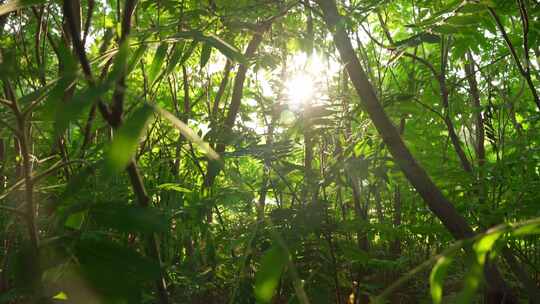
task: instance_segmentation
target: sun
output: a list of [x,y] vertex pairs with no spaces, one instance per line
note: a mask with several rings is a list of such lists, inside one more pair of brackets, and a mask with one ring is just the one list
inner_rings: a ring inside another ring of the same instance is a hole
[[286,101],[292,109],[299,110],[308,105],[320,104],[322,102],[321,98],[325,96],[324,92],[328,89],[324,87],[325,79],[336,74],[339,70],[339,64],[333,60],[328,60],[321,56],[317,52],[313,52],[310,56],[302,52],[294,55],[288,59],[288,74],[284,86],[284,90]]
[[287,98],[290,105],[299,107],[311,101],[315,96],[315,80],[312,75],[307,72],[300,72],[294,74],[289,80],[288,78],[285,88]]

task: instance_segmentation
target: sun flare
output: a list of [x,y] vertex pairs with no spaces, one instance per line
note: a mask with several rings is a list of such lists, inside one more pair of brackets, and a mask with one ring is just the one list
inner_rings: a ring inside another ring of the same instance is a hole
[[288,103],[295,105],[301,105],[306,103],[310,101],[314,96],[315,90],[315,86],[313,77],[307,73],[299,73],[294,75],[287,81],[286,88],[286,92],[288,99]]
[[286,102],[294,109],[299,109],[308,104],[317,104],[321,102],[321,97],[325,96],[323,85],[327,76],[334,75],[338,70],[340,65],[330,59],[330,62],[315,52],[310,57],[305,53],[299,53],[288,59],[289,73],[284,87],[284,91],[286,98]]

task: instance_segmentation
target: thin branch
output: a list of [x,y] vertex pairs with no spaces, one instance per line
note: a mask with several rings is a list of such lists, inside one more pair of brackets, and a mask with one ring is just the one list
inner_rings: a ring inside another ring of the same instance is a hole
[[425,59],[418,56],[414,54],[408,52],[404,50],[400,50],[396,47],[386,45],[379,41],[374,37],[371,34],[361,23],[360,25],[366,34],[375,44],[392,52],[399,52],[401,55],[412,58],[418,61],[427,67],[432,72],[434,76],[438,78],[439,74],[431,63]]
[[9,100],[1,98],[0,99],[0,104],[6,105],[7,106],[11,108],[12,106],[13,108],[13,102]]
[[524,68],[527,73],[530,73],[530,67],[529,44],[528,38],[529,30],[529,20],[525,4],[523,0],[517,0],[520,12],[520,15],[522,23],[523,39],[523,46],[525,58],[525,66]]
[[533,96],[534,102],[540,110],[540,97],[533,82],[531,77],[530,70],[524,68],[520,60],[515,48],[512,43],[499,17],[493,8],[488,8],[491,15],[495,21],[497,27],[501,33],[503,37],[519,71],[525,79]]

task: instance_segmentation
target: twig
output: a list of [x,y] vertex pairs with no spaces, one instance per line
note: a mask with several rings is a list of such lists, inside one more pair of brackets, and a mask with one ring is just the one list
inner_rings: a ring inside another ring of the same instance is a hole
[[[501,33],[514,60],[519,71],[525,79],[533,96],[534,102],[540,110],[540,98],[531,77],[530,69],[525,69],[521,62],[517,53],[500,19],[493,8],[488,8],[491,15],[495,21],[497,27]],[[528,44],[528,40],[524,38],[524,43]],[[526,53],[529,49],[525,49]]]

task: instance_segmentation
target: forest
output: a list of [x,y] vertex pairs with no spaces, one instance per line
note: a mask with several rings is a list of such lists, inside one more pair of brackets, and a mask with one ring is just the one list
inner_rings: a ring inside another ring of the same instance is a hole
[[540,303],[540,39],[540,3],[536,0],[0,0],[0,303],[158,303],[375,304],[392,303]]

